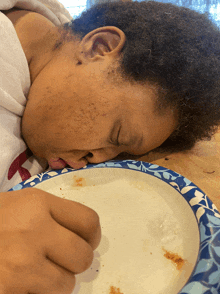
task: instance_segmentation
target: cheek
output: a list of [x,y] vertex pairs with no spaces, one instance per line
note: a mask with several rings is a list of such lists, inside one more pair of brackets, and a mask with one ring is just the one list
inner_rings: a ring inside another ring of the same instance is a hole
[[143,128],[144,138],[141,150],[140,150],[142,154],[143,154],[152,150],[160,146],[171,134],[174,130],[176,126],[176,123],[173,117],[168,117],[164,119],[158,118],[153,119],[145,125],[145,128]]
[[157,145],[155,148],[161,145],[171,134],[175,129],[176,127],[176,122],[172,116],[169,116],[165,119],[163,119],[158,123],[156,129],[155,127],[155,131],[152,135],[155,141],[156,146]]
[[100,124],[95,120],[90,120],[88,117],[84,117],[82,113],[81,114],[76,111],[70,111],[69,112],[70,108],[66,109],[60,110],[60,114],[56,117],[52,116],[54,117],[44,126],[43,135],[45,140],[46,140],[55,146],[64,146],[68,149],[78,149],[87,148],[94,145],[97,140],[102,136],[100,128]]
[[69,80],[64,83],[59,82],[55,83],[52,78],[49,82],[43,75],[37,79],[36,79],[30,90],[27,107],[27,116],[32,122],[28,127],[31,133],[35,132],[35,139],[37,132],[40,141],[48,142],[49,144],[60,145],[67,144],[68,148],[79,149],[83,146],[101,147],[106,140],[107,134],[110,128],[110,123],[115,112],[112,115],[112,106],[110,105],[108,100],[103,102],[103,97],[102,97],[90,89],[90,85],[79,85]]

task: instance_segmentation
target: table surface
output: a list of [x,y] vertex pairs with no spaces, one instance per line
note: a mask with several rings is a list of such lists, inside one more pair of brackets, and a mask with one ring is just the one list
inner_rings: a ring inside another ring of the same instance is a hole
[[220,128],[217,133],[213,137],[210,141],[201,141],[196,144],[194,148],[188,151],[171,154],[151,153],[147,156],[144,156],[138,159],[144,161],[156,164],[161,166],[172,170],[180,174],[188,179],[198,186],[212,201],[220,212]]

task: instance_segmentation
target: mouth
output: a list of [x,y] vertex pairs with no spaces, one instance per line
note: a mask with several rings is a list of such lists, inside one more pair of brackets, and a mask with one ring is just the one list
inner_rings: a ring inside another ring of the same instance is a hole
[[74,169],[78,169],[83,168],[87,163],[85,159],[85,161],[75,162],[74,162],[70,160],[66,161],[60,158],[52,158],[54,159],[49,159],[48,162],[49,166],[53,169],[62,169],[68,166],[74,168]]
[[49,159],[48,162],[49,166],[53,169],[61,169],[66,167],[67,166],[67,162],[66,162],[60,158],[56,158],[54,159]]

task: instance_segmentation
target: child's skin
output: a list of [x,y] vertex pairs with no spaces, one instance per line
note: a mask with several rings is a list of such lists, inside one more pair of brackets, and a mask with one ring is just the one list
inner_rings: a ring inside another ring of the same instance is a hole
[[99,244],[101,233],[98,215],[92,210],[87,207],[75,202],[62,199],[37,189],[30,188],[19,191],[7,193],[1,193],[0,202],[0,294],[36,294],[40,293],[45,294],[68,294],[72,292],[75,282],[75,275],[84,271],[91,265],[93,257],[93,251]]
[[[34,154],[47,160],[52,168],[62,168],[67,164],[74,168],[80,168],[89,163],[97,163],[111,159],[123,152],[138,155],[144,154],[159,146],[170,136],[177,124],[176,113],[168,108],[160,116],[155,110],[154,103],[156,99],[156,88],[145,82],[141,84],[128,82],[122,79],[117,72],[111,73],[115,68],[126,40],[124,33],[116,27],[109,27],[101,28],[91,32],[81,41],[75,38],[70,42],[63,45],[59,50],[53,51],[54,44],[59,37],[58,29],[48,20],[41,15],[32,12],[15,10],[6,13],[13,23],[28,61],[32,83],[22,123],[22,134],[27,144]],[[67,200],[61,199],[36,189],[32,188],[14,192],[1,193],[0,202],[0,294],[71,294],[75,281],[75,274],[86,270],[92,261],[92,252],[97,246],[100,240],[100,227],[97,214],[90,209],[86,207]]]

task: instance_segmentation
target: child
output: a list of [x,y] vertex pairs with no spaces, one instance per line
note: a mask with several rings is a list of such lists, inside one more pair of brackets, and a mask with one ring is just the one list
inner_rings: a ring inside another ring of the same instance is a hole
[[[74,283],[74,274],[81,272],[91,264],[93,249],[97,247],[100,239],[100,227],[97,214],[86,207],[56,197],[33,188],[21,191],[5,192],[21,179],[26,179],[38,170],[33,171],[33,166],[44,169],[47,163],[53,168],[62,168],[68,165],[74,168],[80,168],[89,163],[97,163],[111,159],[122,153],[141,155],[153,150],[177,151],[190,149],[199,139],[210,138],[220,121],[219,93],[220,59],[220,34],[218,29],[204,16],[185,8],[154,2],[118,2],[99,5],[87,11],[78,19],[58,26],[43,15],[28,10],[6,11],[4,17],[11,20],[18,40],[15,53],[22,50],[27,64],[16,64],[11,72],[13,80],[4,79],[8,91],[2,100],[1,129],[4,135],[2,146],[2,195],[0,199],[2,224],[0,250],[0,283],[3,293],[71,293]],[[21,145],[27,148],[20,156],[17,151]],[[16,97],[11,95],[18,77]],[[27,68],[30,75],[30,88],[27,87]],[[18,140],[16,146],[11,146],[11,137]],[[4,77],[8,77],[9,68],[5,67]],[[4,161],[9,153],[12,154],[9,160]],[[11,35],[4,44],[9,44]],[[32,152],[35,159],[37,163],[33,162]],[[13,41],[10,48],[16,45]],[[8,59],[9,66],[13,61]]]

